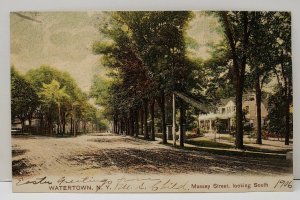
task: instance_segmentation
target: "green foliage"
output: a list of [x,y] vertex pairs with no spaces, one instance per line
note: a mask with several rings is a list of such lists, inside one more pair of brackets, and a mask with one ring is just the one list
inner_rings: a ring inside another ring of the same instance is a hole
[[35,91],[30,83],[12,67],[11,70],[11,118],[12,122],[15,118],[17,118],[22,121],[26,120],[31,119],[34,112],[38,105],[38,97]]
[[[284,95],[284,91],[282,88],[278,87],[275,89],[275,93],[270,96],[268,100],[268,111],[269,109],[268,118],[268,131],[273,134],[278,135],[276,136],[281,137],[284,135],[285,131],[285,125],[286,121],[285,114],[285,109],[286,103]],[[291,115],[290,120],[289,124],[292,129],[292,116]]]
[[[258,100],[263,94],[263,86],[272,81],[276,76],[279,85],[285,89],[285,99],[291,99],[292,94],[291,73],[291,22],[290,13],[286,12],[214,12],[219,18],[223,28],[225,39],[222,43],[214,47],[212,53],[212,59],[208,60],[204,65],[207,70],[208,80],[206,95],[213,101],[217,101],[218,99],[235,96],[237,106],[236,113],[237,117],[236,122],[238,147],[243,149],[243,129],[247,132],[254,130],[249,124],[242,119],[241,113],[242,105],[242,96],[244,91],[248,91],[252,92],[255,89]],[[287,102],[292,100],[283,100]]]
[[224,99],[231,97],[235,95],[234,82],[233,75],[230,63],[230,54],[228,45],[223,41],[219,44],[214,46],[212,52],[212,58],[204,62],[203,65],[205,72],[206,90],[205,94],[211,103],[219,103],[219,100]]
[[70,74],[66,72],[62,72],[53,68],[53,67],[43,65],[43,66],[40,67],[36,69],[29,70],[26,74],[25,76],[28,81],[30,81],[37,93],[39,93],[42,89],[43,88],[43,84],[49,84],[54,80],[55,80],[59,83],[61,87],[65,87],[66,93],[73,99],[80,99],[84,95],[83,93],[77,85],[75,81],[70,75]]
[[186,57],[185,33],[188,22],[193,16],[191,12],[111,12],[108,17],[108,22],[105,22],[100,28],[101,33],[105,35],[106,39],[102,41],[93,43],[93,49],[94,53],[102,55],[103,64],[109,68],[111,81],[107,84],[95,76],[90,94],[97,99],[97,103],[105,108],[106,113],[110,113],[110,116],[121,115],[126,116],[130,109],[135,109],[141,106],[143,99],[156,99],[162,92],[167,93],[176,90],[194,94],[196,96],[201,96],[202,77],[203,73],[199,68],[200,60],[191,60]]
[[[34,117],[40,119],[41,126],[46,120],[46,126],[40,127],[41,132],[46,128],[46,132],[52,134],[53,129],[53,125],[56,121],[58,134],[59,133],[65,132],[65,124],[72,122],[78,125],[80,121],[84,126],[84,131],[86,131],[86,123],[99,124],[98,120],[101,120],[96,116],[97,109],[92,104],[88,102],[88,97],[77,85],[75,81],[68,73],[60,71],[48,66],[42,66],[39,68],[28,71],[24,78],[17,73],[13,67],[11,71],[12,81],[12,120],[18,117],[21,121],[30,120]],[[73,124],[73,131],[76,131]],[[106,127],[103,123],[101,127]]]
[[218,133],[220,133],[226,129],[226,123],[225,125],[224,120],[217,118],[214,123],[215,126]]
[[[248,134],[252,134],[254,130],[254,129],[253,125],[250,124],[250,120],[248,118],[244,117],[243,121],[243,130]],[[246,115],[244,111],[243,115],[244,113],[244,116]]]
[[[89,95],[85,94],[78,86],[75,81],[68,73],[57,70],[49,66],[43,66],[29,71],[24,77],[20,75],[12,67],[12,120],[16,118],[23,120],[29,119],[34,115],[46,121],[49,128],[55,123],[59,125],[75,120],[75,123],[93,123],[102,128],[107,127],[108,121],[115,117],[126,118],[132,113],[142,109],[144,102],[156,101],[160,105],[163,98],[166,105],[160,112],[154,111],[163,115],[163,119],[171,119],[170,113],[161,114],[171,109],[171,100],[170,95],[174,90],[196,98],[206,104],[216,104],[221,99],[236,96],[238,108],[241,112],[242,95],[244,91],[253,91],[255,83],[259,80],[260,90],[266,84],[276,78],[279,90],[270,98],[271,113],[269,117],[271,131],[283,132],[284,120],[279,123],[274,119],[286,119],[286,108],[292,104],[291,24],[290,13],[284,12],[211,12],[214,17],[218,18],[220,24],[216,25],[217,31],[225,37],[219,44],[210,45],[211,52],[211,59],[205,61],[194,57],[190,58],[187,53],[187,46],[192,49],[199,49],[197,41],[186,34],[189,22],[194,16],[192,12],[167,12],[163,11],[151,12],[107,12],[99,28],[103,39],[93,44],[92,48],[94,53],[101,56],[102,63],[106,68],[106,77],[95,74]],[[194,123],[199,110],[191,108],[182,101],[176,101],[186,112],[185,124],[189,130],[198,126]],[[244,113],[240,112],[235,122],[242,133],[248,123],[245,119]],[[93,98],[99,107],[95,107],[89,102],[89,98]],[[156,124],[163,124],[162,120]]]
[[48,106],[51,107],[51,105],[55,104],[59,106],[65,102],[70,100],[70,96],[66,93],[66,89],[65,87],[61,88],[60,84],[58,81],[54,80],[52,80],[52,82],[48,84],[44,83],[40,93],[38,93],[39,96],[42,103],[46,105],[50,105]]

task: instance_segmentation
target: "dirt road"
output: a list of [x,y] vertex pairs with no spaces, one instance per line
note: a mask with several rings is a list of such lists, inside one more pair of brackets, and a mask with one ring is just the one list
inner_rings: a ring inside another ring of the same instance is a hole
[[292,168],[289,162],[285,160],[266,158],[255,158],[217,155],[201,151],[193,151],[178,149],[160,144],[156,141],[152,142],[127,136],[123,136],[105,133],[98,133],[98,134],[79,136],[75,138],[57,138],[33,136],[14,136],[12,141],[13,147],[13,173],[14,177],[44,174],[51,175],[92,175],[122,173],[149,174],[153,173],[157,174],[162,173],[166,174],[181,173],[226,174],[260,174],[264,175],[285,174],[291,173]]

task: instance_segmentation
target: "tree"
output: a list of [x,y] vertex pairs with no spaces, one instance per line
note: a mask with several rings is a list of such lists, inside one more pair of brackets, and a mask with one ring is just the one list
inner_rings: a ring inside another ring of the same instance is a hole
[[[49,84],[55,79],[63,88],[65,85],[67,91],[69,95],[72,99],[76,99],[77,96],[80,92],[79,87],[78,89],[75,82],[68,73],[57,70],[49,66],[43,65],[36,69],[32,69],[27,72],[25,76],[28,81],[30,82],[34,89],[37,94],[41,93],[43,89],[43,84]],[[49,127],[53,125],[52,124],[54,119],[58,117],[57,113],[50,109],[49,110],[49,105],[46,105],[42,102],[40,100],[35,115],[40,119],[40,123],[38,128],[38,132],[42,133],[51,134],[52,136],[52,128]],[[63,133],[65,133],[66,119],[70,104],[64,104],[61,108],[61,115],[63,126]],[[55,109],[57,108],[52,108]]]
[[[278,85],[275,89],[275,93],[269,96],[268,101],[268,111],[269,109],[268,118],[268,128],[269,132],[276,135],[281,138],[285,135],[285,131],[286,127],[285,128],[286,121],[285,112],[285,97],[284,93],[285,93],[283,88],[279,86]],[[292,116],[290,113],[291,117],[289,119],[289,123],[292,128]]]
[[92,105],[86,101],[82,104],[82,109],[81,120],[83,124],[83,133],[87,133],[88,132],[87,128],[87,124],[93,122],[93,120],[95,120],[97,116],[96,115],[97,109]]
[[[291,76],[290,25],[290,13],[282,12],[218,12],[225,33],[229,55],[227,64],[229,67],[228,74],[233,86],[235,90],[236,102],[236,144],[237,148],[243,148],[243,140],[242,103],[243,91],[254,88],[256,93],[257,117],[257,143],[261,145],[261,106],[263,86],[269,81],[273,79],[275,73],[279,84],[285,89],[286,102],[291,102]],[[286,103],[286,118],[289,118],[290,103]],[[290,126],[286,123],[286,141],[288,141],[288,134]]]
[[273,51],[273,46],[276,42],[276,39],[272,33],[273,32],[271,24],[273,23],[274,19],[274,12],[254,12],[254,18],[252,24],[251,36],[249,40],[249,61],[250,69],[248,87],[255,90],[256,100],[256,114],[257,112],[256,121],[256,144],[262,144],[261,111],[262,96],[263,86],[271,81],[272,75],[272,68],[276,63],[276,58],[270,56],[270,52]]
[[276,40],[272,47],[271,56],[274,56],[276,58],[277,64],[273,66],[273,70],[276,75],[277,80],[279,85],[283,91],[285,110],[284,114],[285,118],[285,130],[284,128],[285,136],[285,145],[289,145],[290,141],[289,140],[291,132],[290,116],[291,116],[290,110],[291,110],[293,92],[292,79],[292,62],[291,55],[292,57],[291,44],[291,13],[287,12],[275,12],[274,15],[274,19],[271,24],[274,37]]
[[31,121],[33,114],[36,109],[38,105],[38,97],[35,91],[30,83],[12,67],[11,70],[11,118],[12,122],[17,118],[21,121],[21,125],[22,127],[21,132],[24,133],[24,128],[26,119],[27,120],[29,120],[29,125],[31,130]]
[[[30,82],[34,89],[36,93],[40,95],[40,100],[37,107],[35,111],[35,115],[40,119],[39,130],[40,134],[44,132],[52,135],[52,128],[53,124],[56,120],[57,124],[57,132],[64,134],[66,133],[66,126],[69,120],[71,124],[71,131],[69,131],[75,135],[77,130],[78,130],[80,122],[85,120],[84,116],[85,106],[88,100],[87,96],[78,86],[73,78],[66,72],[62,72],[53,68],[49,66],[41,66],[40,68],[34,69],[28,71],[25,77]],[[58,112],[53,112],[54,109]]]
[[[257,112],[257,138],[256,143],[261,144],[261,98],[263,85],[274,79],[274,73],[277,78],[278,83],[283,89],[285,98],[283,100],[286,104],[284,116],[286,117],[285,131],[286,143],[287,145],[289,143],[290,127],[289,121],[290,115],[290,105],[292,101],[291,95],[292,91],[292,84],[291,45],[291,22],[290,13],[284,12],[254,12],[254,19],[252,23],[253,28],[249,42],[249,62],[251,69],[250,77],[253,76],[252,80],[255,84]],[[275,88],[276,92],[279,88]]]
[[[151,94],[152,98],[156,99],[160,108],[163,139],[163,143],[167,143],[166,132],[165,95],[174,91],[178,84],[182,83],[182,79],[186,74],[186,66],[184,66],[186,50],[184,35],[189,20],[193,17],[191,12],[133,12],[131,13],[123,13],[127,25],[132,32],[132,39],[136,45],[137,51],[139,55],[142,59],[145,65],[156,85],[153,89]],[[180,71],[182,73],[175,73]]]
[[249,45],[249,39],[252,28],[253,13],[245,12],[227,12],[219,12],[220,19],[224,27],[224,30],[228,44],[230,53],[230,57],[232,60],[232,66],[230,70],[233,76],[233,84],[235,89],[235,93],[236,113],[236,148],[240,149],[244,149],[243,140],[243,107],[242,109],[244,84],[247,61],[249,57],[248,49]]
[[[110,16],[109,26],[106,22],[101,30],[110,40],[110,42],[100,42],[94,44],[94,53],[105,55],[104,60],[105,65],[118,70],[119,79],[121,80],[120,89],[124,88],[131,93],[126,94],[123,90],[116,92],[120,95],[123,94],[118,106],[127,100],[127,108],[123,106],[123,111],[118,110],[118,116],[122,113],[137,113],[130,110],[138,107],[143,116],[143,122],[141,125],[146,140],[149,136],[147,123],[148,119],[148,111],[150,103],[150,115],[153,120],[155,102],[157,102],[160,108],[163,137],[163,143],[167,142],[166,136],[165,95],[173,91],[178,83],[182,82],[182,75],[186,75],[184,66],[185,56],[185,52],[184,31],[188,21],[191,17],[191,12],[113,12]],[[154,131],[154,123],[151,123],[151,130]],[[151,132],[152,140],[155,132]],[[180,70],[183,73],[175,73]]]
[[[52,81],[50,84],[43,84],[43,87],[40,93],[38,93],[42,103],[49,109],[49,112],[53,112],[50,110],[52,109],[56,106],[57,106],[58,116],[58,121],[57,126],[58,124],[58,131],[56,132],[60,133],[62,129],[61,126],[61,107],[65,102],[69,101],[70,97],[66,92],[66,88],[64,87],[61,88],[59,81],[53,80]],[[52,134],[52,124],[50,124],[50,130]]]

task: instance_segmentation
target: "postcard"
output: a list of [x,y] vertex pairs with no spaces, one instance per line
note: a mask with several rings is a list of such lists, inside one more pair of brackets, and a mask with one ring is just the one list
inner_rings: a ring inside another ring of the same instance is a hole
[[82,192],[95,193],[160,192],[243,192],[266,191],[293,191],[293,99],[291,34],[291,12],[241,11],[88,11],[84,12],[10,12],[11,61],[11,123],[13,192]]

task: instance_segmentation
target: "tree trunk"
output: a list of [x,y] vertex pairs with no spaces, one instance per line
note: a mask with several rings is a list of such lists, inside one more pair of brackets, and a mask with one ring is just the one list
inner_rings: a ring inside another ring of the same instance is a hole
[[122,119],[123,118],[119,119],[118,128],[119,126],[119,134],[122,134],[123,129],[122,125],[123,125]]
[[286,117],[285,128],[285,145],[289,145],[289,141],[290,135],[289,137],[290,133],[290,127],[289,123],[290,119],[289,107],[289,103],[287,103],[285,111],[286,113],[285,112]]
[[134,113],[132,109],[130,109],[130,124],[131,134],[129,135],[134,136],[134,134],[135,130],[133,129],[135,129],[134,126]]
[[236,139],[235,144],[236,142],[236,148],[240,149],[244,149],[243,140],[243,117],[242,98],[243,93],[242,86],[239,84],[237,84],[236,87]]
[[51,118],[48,122],[48,124],[49,134],[53,137],[54,136],[53,131],[53,126]]
[[147,119],[148,121],[148,100],[146,99],[143,100],[144,108],[144,130],[145,128],[144,135],[144,139],[149,139],[148,126]]
[[112,124],[112,133],[117,133],[115,132],[116,128],[116,122],[115,117],[113,117]]
[[76,114],[74,115],[73,124],[73,132],[75,138],[76,136]]
[[162,128],[161,126],[162,132],[162,140],[163,144],[167,144],[167,140],[166,127],[165,110],[165,95],[163,91],[162,90],[159,103],[161,114],[161,124]]
[[184,147],[185,131],[184,133],[185,129],[184,131],[185,115],[185,109],[183,104],[184,104],[181,100],[180,103],[181,104],[180,107],[180,137],[179,135],[180,145],[182,147]]
[[126,120],[127,119],[123,118],[123,129],[124,127],[123,132],[123,133],[121,134],[126,135]]
[[59,133],[59,123],[57,123],[56,132],[58,135]]
[[138,137],[139,133],[139,115],[137,114],[139,114],[138,110],[135,110],[135,136]]
[[115,120],[115,128],[114,133],[117,134],[118,134],[118,121],[116,117]]
[[140,111],[140,115],[141,129],[141,135],[144,135],[144,116],[143,107],[141,107]]
[[83,123],[83,131],[86,135],[87,129],[86,131],[86,126],[87,122],[85,120]]
[[76,120],[74,120],[74,123],[75,127],[74,125],[75,131],[74,130],[75,137],[79,131],[78,130],[79,126],[79,122]]
[[39,117],[39,122],[37,128],[37,134],[44,134],[43,125],[44,124],[43,121],[43,117],[42,113]]
[[63,136],[66,132],[66,117],[64,112],[63,117],[63,132],[62,130]]
[[124,135],[122,134],[124,134],[124,121],[125,120],[121,119],[120,126],[120,134]]
[[58,105],[58,133],[62,132],[61,131],[61,107],[59,103]]
[[116,134],[117,134],[117,124],[118,126],[116,118],[114,115],[113,124],[113,133]]
[[118,125],[118,119],[119,118],[115,117],[115,134],[119,134]]
[[31,117],[28,119],[29,123],[29,133],[32,134],[32,121]]
[[53,133],[53,127],[52,120],[51,116],[47,116],[47,121],[48,133],[50,136],[54,136]]
[[72,136],[73,132],[73,125],[74,127],[73,121],[73,117],[71,117],[71,122],[70,133]]
[[125,118],[125,134],[128,135],[129,131],[128,120],[129,119]]
[[122,121],[123,125],[122,126],[123,130],[121,134],[124,135],[126,134],[126,118],[124,117],[123,116]]
[[289,142],[290,136],[290,86],[289,81],[288,79],[286,86],[286,95],[285,99],[286,97],[285,116],[285,120],[286,118],[285,123],[285,145],[289,145],[290,141]]
[[243,110],[242,105],[244,81],[246,64],[247,62],[247,52],[249,36],[249,32],[248,12],[242,12],[243,16],[242,17],[242,21],[243,37],[241,40],[242,42],[243,52],[241,52],[241,56],[239,56],[236,47],[236,42],[234,36],[231,29],[231,25],[227,15],[229,13],[224,11],[221,14],[225,29],[225,33],[227,37],[230,48],[232,58],[233,62],[234,84],[236,92],[236,139],[235,144],[236,142],[236,148],[240,149],[244,149],[243,140]]
[[24,132],[25,120],[21,119],[20,122],[21,120],[21,132],[23,135]]
[[262,144],[262,139],[261,122],[261,90],[259,76],[257,71],[256,73],[255,83],[256,95],[256,108],[257,120],[256,129],[257,133],[256,144]]
[[151,140],[154,141],[155,141],[155,128],[154,115],[154,111],[155,101],[154,98],[151,102],[150,108],[151,116]]
[[176,98],[174,92],[172,95],[172,134],[173,146],[176,146],[176,139],[177,141],[176,134]]
[[131,135],[131,128],[130,117],[127,117],[127,135]]

